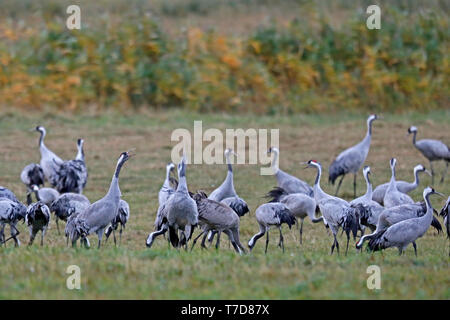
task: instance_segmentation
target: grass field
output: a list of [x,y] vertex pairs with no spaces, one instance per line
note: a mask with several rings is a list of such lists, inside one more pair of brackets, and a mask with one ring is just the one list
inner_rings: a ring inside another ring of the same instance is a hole
[[[400,258],[395,249],[373,254],[355,252],[353,240],[348,256],[329,255],[332,238],[322,224],[314,224],[305,219],[303,246],[298,244],[298,230],[284,228],[286,250],[285,254],[277,247],[278,231],[272,230],[268,255],[264,254],[264,238],[259,241],[251,254],[239,256],[223,240],[220,249],[201,250],[198,245],[191,253],[168,248],[167,241],[159,237],[151,249],[145,248],[145,239],[152,229],[157,205],[157,193],[163,181],[165,165],[170,159],[171,146],[170,135],[174,128],[193,129],[193,120],[203,119],[203,128],[280,128],[280,168],[313,183],[315,170],[303,170],[299,162],[314,159],[321,161],[325,169],[341,150],[357,142],[364,136],[366,115],[345,113],[330,115],[263,116],[190,113],[175,110],[168,112],[128,115],[110,114],[74,116],[45,113],[20,114],[4,112],[0,114],[0,185],[9,187],[24,201],[25,189],[18,178],[25,164],[39,161],[38,133],[27,130],[38,124],[48,127],[46,145],[63,158],[72,159],[76,152],[76,138],[84,137],[89,179],[85,194],[92,202],[102,197],[107,190],[118,155],[125,150],[136,148],[137,155],[126,164],[121,174],[120,185],[123,197],[131,206],[131,216],[120,247],[115,247],[111,240],[99,250],[66,248],[64,236],[57,236],[54,218],[42,248],[37,243],[27,248],[28,232],[23,224],[19,224],[21,247],[16,249],[11,242],[0,249],[0,299],[306,299],[450,299],[448,239],[432,230],[417,242],[419,255],[416,259],[411,246]],[[372,167],[374,185],[388,181],[390,176],[388,161],[394,155],[398,160],[398,179],[413,181],[412,168],[419,163],[428,164],[406,137],[407,126],[413,124],[419,127],[418,138],[436,138],[450,144],[450,111],[436,111],[426,115],[415,113],[396,115],[384,114],[384,120],[375,122],[371,149],[366,163]],[[235,186],[238,194],[248,202],[252,212],[241,219],[241,241],[244,245],[258,229],[253,211],[264,202],[263,195],[276,184],[275,177],[259,175],[259,165],[235,165]],[[223,181],[227,170],[224,165],[190,165],[187,169],[187,179],[190,190],[202,189],[209,193]],[[82,290],[67,290],[66,285],[66,267],[74,264],[81,268]],[[366,286],[368,265],[378,265],[381,269],[381,290],[369,290]],[[341,196],[352,199],[352,178],[344,179]],[[429,176],[422,176],[421,186],[411,194],[415,200],[421,200],[422,189],[431,182]],[[446,195],[450,193],[450,176],[446,183],[434,185],[436,189]],[[358,195],[366,192],[363,177],[358,175]],[[321,185],[326,192],[333,193],[334,187],[327,184],[326,173]],[[439,211],[445,200],[435,197],[431,201]],[[435,169],[441,173],[444,163],[437,163]],[[344,237],[340,237],[341,247],[345,245]],[[94,235],[90,244],[97,243]]]

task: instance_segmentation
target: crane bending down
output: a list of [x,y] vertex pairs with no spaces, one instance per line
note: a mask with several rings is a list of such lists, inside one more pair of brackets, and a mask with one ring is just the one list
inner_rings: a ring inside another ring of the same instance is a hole
[[32,163],[26,166],[22,171],[20,176],[21,180],[25,185],[27,189],[27,205],[31,205],[32,201],[31,193],[33,192],[33,186],[35,185],[39,187],[44,185],[45,179],[43,170],[39,164]]
[[269,230],[271,226],[276,226],[279,230],[280,234],[279,247],[281,247],[284,253],[284,239],[282,233],[282,224],[284,223],[288,224],[289,228],[296,222],[295,217],[291,214],[289,210],[284,204],[280,203],[267,203],[260,206],[256,209],[255,214],[257,221],[259,225],[260,231],[251,238],[248,243],[248,246],[251,252],[255,245],[257,240],[263,236],[267,232],[266,241],[265,252],[266,254],[269,242]]
[[47,205],[40,201],[32,204],[27,208],[25,219],[27,225],[29,229],[30,235],[30,239],[28,245],[32,245],[36,235],[41,230],[41,246],[43,246],[43,240],[50,221],[50,215],[51,217],[50,211]]
[[433,218],[433,209],[429,200],[429,196],[433,194],[444,195],[427,186],[424,191],[423,194],[426,206],[426,212],[423,216],[415,218],[404,220],[397,223],[380,232],[373,238],[369,242],[369,250],[376,251],[392,247],[397,247],[399,251],[400,256],[411,242],[414,248],[415,254],[417,257],[417,249],[416,240],[424,235],[430,226]]
[[355,208],[352,208],[348,202],[340,198],[331,196],[325,193],[320,186],[320,180],[322,172],[322,168],[320,163],[314,160],[311,160],[306,163],[308,168],[317,168],[317,174],[314,186],[314,197],[325,220],[332,232],[334,237],[334,241],[331,248],[331,254],[333,254],[335,246],[339,255],[339,244],[337,240],[337,234],[340,227],[346,232],[347,240],[346,253],[347,255],[350,235],[350,231],[356,239],[356,234],[359,228],[359,218]]
[[445,176],[447,172],[450,159],[450,150],[449,146],[438,140],[430,139],[423,139],[416,142],[417,128],[418,127],[412,126],[408,129],[408,135],[413,133],[413,138],[412,142],[415,147],[429,160],[431,172],[432,180],[432,184],[434,184],[434,172],[432,164],[433,161],[444,160],[446,163],[446,167],[443,173],[441,178],[440,183],[443,183]]
[[296,193],[288,194],[283,188],[277,187],[268,192],[265,198],[271,198],[269,202],[271,203],[278,202],[285,204],[288,209],[293,216],[301,220],[300,229],[300,244],[302,244],[303,225],[305,217],[309,217],[313,223],[317,223],[323,221],[323,217],[316,218],[315,214],[317,206],[315,200],[309,196],[305,194],[301,193]]
[[334,185],[335,180],[340,176],[342,176],[338,184],[336,191],[335,196],[337,196],[342,182],[346,174],[350,173],[354,174],[354,180],[353,184],[354,190],[354,196],[356,199],[356,177],[357,173],[366,160],[370,148],[372,133],[372,121],[382,118],[374,114],[369,116],[367,120],[367,133],[364,139],[359,143],[352,147],[347,149],[339,154],[337,158],[331,163],[329,170],[329,181]]

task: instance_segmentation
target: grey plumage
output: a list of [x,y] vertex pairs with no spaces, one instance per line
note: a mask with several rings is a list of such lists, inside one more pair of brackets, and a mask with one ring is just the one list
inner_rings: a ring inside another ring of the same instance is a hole
[[74,229],[70,236],[72,241],[72,245],[74,246],[78,238],[86,238],[89,234],[96,233],[98,237],[98,248],[100,248],[104,230],[117,215],[121,196],[119,185],[119,175],[123,164],[132,156],[127,152],[123,152],[119,157],[113,177],[107,194],[101,199],[88,206],[83,212],[74,218]]
[[119,236],[119,245],[121,244],[121,240],[123,229],[125,229],[126,223],[128,222],[130,215],[130,210],[129,205],[125,200],[121,199],[119,203],[119,209],[116,216],[111,223],[111,225],[105,230],[105,234],[106,238],[105,241],[107,241],[111,233],[113,233],[114,244],[115,243],[116,245],[115,229],[116,231],[120,223]]
[[57,164],[56,175],[56,184],[55,186],[59,193],[68,193],[68,192],[81,194],[86,186],[88,177],[88,173],[85,161],[83,146],[84,142],[83,139],[78,139],[77,144],[78,151],[75,159],[73,160],[65,161],[60,164]]
[[350,173],[354,174],[354,197],[356,197],[356,177],[357,173],[366,160],[370,148],[372,133],[372,122],[380,117],[376,115],[370,115],[367,120],[367,133],[364,139],[359,143],[352,147],[347,149],[340,153],[330,166],[329,171],[329,181],[333,184],[338,177],[342,176],[338,184],[335,195],[337,196],[339,189],[344,178],[346,174]]
[[369,176],[371,174],[370,167],[366,166],[363,170],[363,174],[366,181],[367,187],[366,193],[362,196],[351,201],[350,205],[355,208],[358,214],[360,221],[360,225],[367,227],[369,227],[372,231],[375,230],[378,219],[380,214],[384,209],[380,204],[372,200],[372,185]]
[[285,204],[279,203],[266,203],[258,207],[255,212],[256,219],[259,225],[260,231],[256,234],[249,240],[248,245],[250,251],[255,247],[256,241],[267,233],[266,240],[265,252],[266,254],[269,242],[269,230],[271,226],[276,226],[279,230],[280,234],[279,247],[281,247],[284,253],[284,239],[282,233],[282,224],[284,223],[288,224],[289,228],[296,223],[295,218],[288,209]]
[[73,193],[65,193],[60,196],[54,201],[52,203],[49,208],[51,212],[54,212],[58,233],[59,235],[59,225],[58,221],[61,220],[66,221],[65,235],[68,240],[70,232],[72,226],[68,225],[71,220],[86,209],[90,204],[90,202],[87,197],[81,194]]
[[[249,208],[247,204],[243,199],[239,197],[234,187],[234,179],[232,166],[230,156],[232,155],[236,155],[233,150],[227,148],[224,152],[225,157],[227,166],[227,175],[223,183],[208,196],[208,199],[216,201],[225,203],[231,208],[241,217],[249,212]],[[217,231],[213,230],[209,233],[208,241],[212,242]],[[220,231],[219,236],[220,238]]]
[[290,194],[286,192],[283,188],[277,187],[268,192],[269,193],[265,197],[270,198],[270,202],[279,202],[284,204],[288,209],[293,216],[301,220],[300,229],[300,245],[302,242],[303,226],[304,218],[308,216],[314,224],[323,221],[323,217],[316,218],[315,215],[317,206],[315,200],[309,196],[303,193],[294,193]]
[[32,245],[33,242],[38,232],[41,231],[41,246],[43,246],[43,240],[50,221],[50,211],[47,205],[40,201],[31,204],[27,209],[25,220],[30,232],[30,239],[28,245]]
[[[426,205],[424,201],[419,203],[411,204],[405,204],[389,208],[385,208],[380,214],[378,220],[375,231],[371,234],[365,235],[361,237],[356,246],[358,249],[362,247],[363,243],[367,240],[369,240],[377,236],[391,226],[401,221],[419,217],[423,216],[426,212]],[[442,229],[442,228],[438,220],[433,216],[431,224],[439,233]]]
[[44,143],[44,139],[46,135],[46,129],[41,126],[37,126],[36,131],[40,132],[39,146],[39,150],[41,155],[40,165],[43,170],[45,178],[52,186],[56,186],[57,182],[57,172],[58,166],[62,164],[63,160],[50,150],[46,146]]
[[314,160],[307,161],[307,167],[312,167],[317,169],[317,174],[314,186],[314,198],[322,214],[324,220],[331,230],[334,237],[334,241],[331,248],[331,254],[333,253],[335,246],[339,255],[339,244],[337,240],[337,234],[340,227],[345,231],[347,238],[346,254],[347,254],[350,235],[351,232],[355,239],[357,232],[360,228],[359,223],[359,218],[356,210],[346,201],[337,197],[330,196],[323,191],[320,186],[320,180],[322,172],[322,168],[320,163]]
[[166,202],[169,197],[175,192],[177,186],[173,187],[174,183],[178,184],[178,182],[170,176],[171,170],[172,172],[175,167],[174,163],[173,165],[171,162],[167,164],[166,169],[166,174],[164,182],[159,192],[158,196],[159,206]]
[[[179,183],[175,193],[167,202],[167,224],[169,232],[169,238],[172,245],[176,248],[179,248],[183,244],[187,249],[187,244],[191,237],[194,228],[198,223],[198,214],[196,202],[190,197],[186,181],[186,160],[184,155],[178,167]],[[178,231],[182,231],[179,238]]]
[[7,188],[0,186],[0,198],[6,198],[14,202],[20,203],[20,202],[12,191]]
[[417,255],[417,247],[415,241],[426,233],[431,224],[433,216],[433,209],[429,200],[429,196],[433,194],[440,194],[432,188],[428,187],[424,190],[423,195],[426,205],[426,214],[422,216],[401,221],[389,227],[370,239],[368,246],[371,251],[376,251],[392,247],[397,247],[400,255],[406,248],[411,242],[413,244],[416,257]]
[[[398,181],[396,179],[396,186],[398,191],[406,194],[416,189],[420,182],[419,177],[419,173],[424,172],[430,174],[423,165],[419,164],[414,167],[414,182]],[[372,195],[372,199],[382,205],[386,191],[389,186],[389,182],[382,184],[377,186],[374,190]]]
[[59,198],[60,195],[58,191],[52,188],[46,188],[48,187],[40,188],[39,187],[35,185],[32,187],[36,197],[37,201],[41,201],[42,202],[48,206],[51,206],[52,203]]
[[279,169],[279,151],[277,147],[272,147],[268,149],[268,154],[274,153],[272,164],[272,170],[277,180],[278,187],[282,188],[285,192],[289,193],[302,193],[307,195],[313,198],[313,188],[306,182]]
[[[16,225],[19,221],[25,219],[27,207],[19,201],[14,201],[9,198],[4,197],[0,197],[0,245],[3,244],[10,239],[13,239],[15,242],[15,246],[20,246],[20,242],[17,236],[21,233],[17,230]],[[9,239],[5,239],[4,232],[5,225],[10,225],[11,235]]]
[[442,175],[440,182],[443,183],[445,176],[447,172],[450,159],[450,150],[449,146],[438,140],[430,139],[423,139],[416,141],[417,127],[411,126],[408,130],[408,134],[413,134],[413,138],[412,142],[415,147],[429,160],[431,172],[432,180],[432,184],[434,184],[434,171],[432,163],[433,161],[444,160],[446,163],[446,167]]
[[[203,192],[197,192],[193,197],[197,205],[199,225],[201,229],[201,233],[194,239],[192,247],[193,248],[198,238],[203,235],[202,247],[206,249],[205,240],[208,232],[212,230],[223,232],[229,237],[229,239],[237,253],[242,254],[245,250],[240,242],[239,227],[240,219],[236,212],[226,204],[212,200],[207,198],[207,195]],[[216,245],[217,250],[219,247],[219,240]]]
[[383,199],[384,207],[388,208],[396,206],[403,204],[410,204],[414,203],[413,199],[406,194],[401,192],[397,189],[396,182],[396,173],[395,169],[397,160],[393,157],[390,161],[391,173],[391,178],[390,182]]
[[39,187],[44,185],[45,180],[44,173],[42,168],[39,164],[31,163],[33,164],[28,164],[22,171],[20,176],[21,180],[25,185],[27,188],[27,205],[31,204],[32,201],[31,194],[33,190],[33,185],[37,185]]

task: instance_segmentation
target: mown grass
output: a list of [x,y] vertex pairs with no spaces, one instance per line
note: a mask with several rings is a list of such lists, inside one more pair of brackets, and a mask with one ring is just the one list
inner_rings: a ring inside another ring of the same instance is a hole
[[[137,155],[126,164],[121,174],[120,188],[131,209],[131,217],[124,234],[121,247],[115,248],[111,240],[100,249],[66,248],[63,236],[58,236],[53,219],[43,248],[37,244],[27,248],[28,232],[23,224],[19,224],[21,247],[15,249],[11,243],[0,249],[0,298],[5,299],[192,299],[450,299],[448,240],[431,229],[418,243],[419,256],[415,259],[412,248],[408,248],[406,255],[399,257],[395,248],[380,254],[356,253],[352,240],[348,256],[329,255],[332,239],[323,226],[305,221],[303,246],[298,244],[298,230],[284,227],[286,250],[284,255],[277,246],[279,232],[272,230],[268,255],[264,255],[264,238],[260,240],[251,254],[238,257],[223,238],[220,250],[201,250],[198,246],[190,253],[169,248],[166,240],[159,238],[150,250],[145,247],[145,239],[152,229],[157,205],[157,193],[163,180],[164,166],[170,159],[171,146],[170,134],[173,129],[183,127],[192,130],[194,120],[203,119],[203,128],[280,128],[281,168],[312,183],[315,171],[303,170],[299,162],[313,158],[321,161],[326,169],[338,152],[360,140],[365,133],[365,114],[339,113],[335,115],[256,116],[252,115],[203,114],[174,111],[121,115],[114,113],[75,116],[66,114],[4,112],[0,114],[0,149],[0,185],[10,187],[21,199],[25,199],[25,189],[19,179],[20,171],[27,163],[39,161],[38,134],[26,130],[38,124],[48,127],[47,146],[65,159],[74,158],[76,137],[84,137],[90,178],[85,193],[92,202],[101,198],[107,190],[117,157],[121,151],[136,148]],[[373,140],[367,162],[372,168],[374,184],[378,184],[389,180],[388,160],[393,156],[398,157],[398,178],[412,181],[412,167],[418,163],[428,164],[414,148],[405,132],[411,123],[419,127],[419,137],[438,138],[449,144],[449,111],[438,111],[427,114],[412,113],[404,116],[384,114],[385,119],[375,123]],[[244,245],[258,229],[253,211],[264,202],[263,195],[276,184],[273,177],[259,175],[259,166],[235,165],[235,186],[239,195],[249,203],[252,212],[241,220],[241,240]],[[210,192],[222,182],[226,171],[223,165],[190,165],[186,171],[190,190],[202,189]],[[81,268],[82,290],[66,289],[66,268],[73,263]],[[367,290],[368,265],[380,265],[382,274],[382,290]],[[353,194],[351,179],[345,178],[340,195],[350,200]],[[431,183],[429,176],[422,176],[421,186],[411,194],[415,200],[420,200],[423,187]],[[446,184],[435,184],[436,189],[448,196],[450,189],[448,176]],[[358,178],[358,195],[366,190],[361,174]],[[433,205],[439,210],[445,200],[433,197]],[[333,194],[334,187],[327,184],[325,178],[322,184],[324,190]],[[441,172],[445,165],[441,163],[434,166]],[[341,249],[346,241],[341,237]],[[94,235],[90,244],[97,243]]]

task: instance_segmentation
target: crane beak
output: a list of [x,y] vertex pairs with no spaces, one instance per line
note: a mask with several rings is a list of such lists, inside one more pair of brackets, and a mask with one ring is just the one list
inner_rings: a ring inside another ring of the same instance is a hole
[[310,168],[309,164],[306,162],[300,162],[301,165],[306,165],[306,166],[302,168],[305,169]]
[[35,126],[34,128],[33,126],[33,128],[28,129],[29,132],[37,131]]
[[424,172],[428,174],[429,176],[433,176],[432,175],[430,171],[426,169]]
[[445,197],[445,195],[439,192],[435,191],[434,194],[436,194],[442,197]]
[[384,118],[385,117],[381,115],[377,115],[377,120],[383,120]]
[[136,148],[133,148],[127,151],[127,153],[129,158],[133,157],[137,154],[135,152]]

